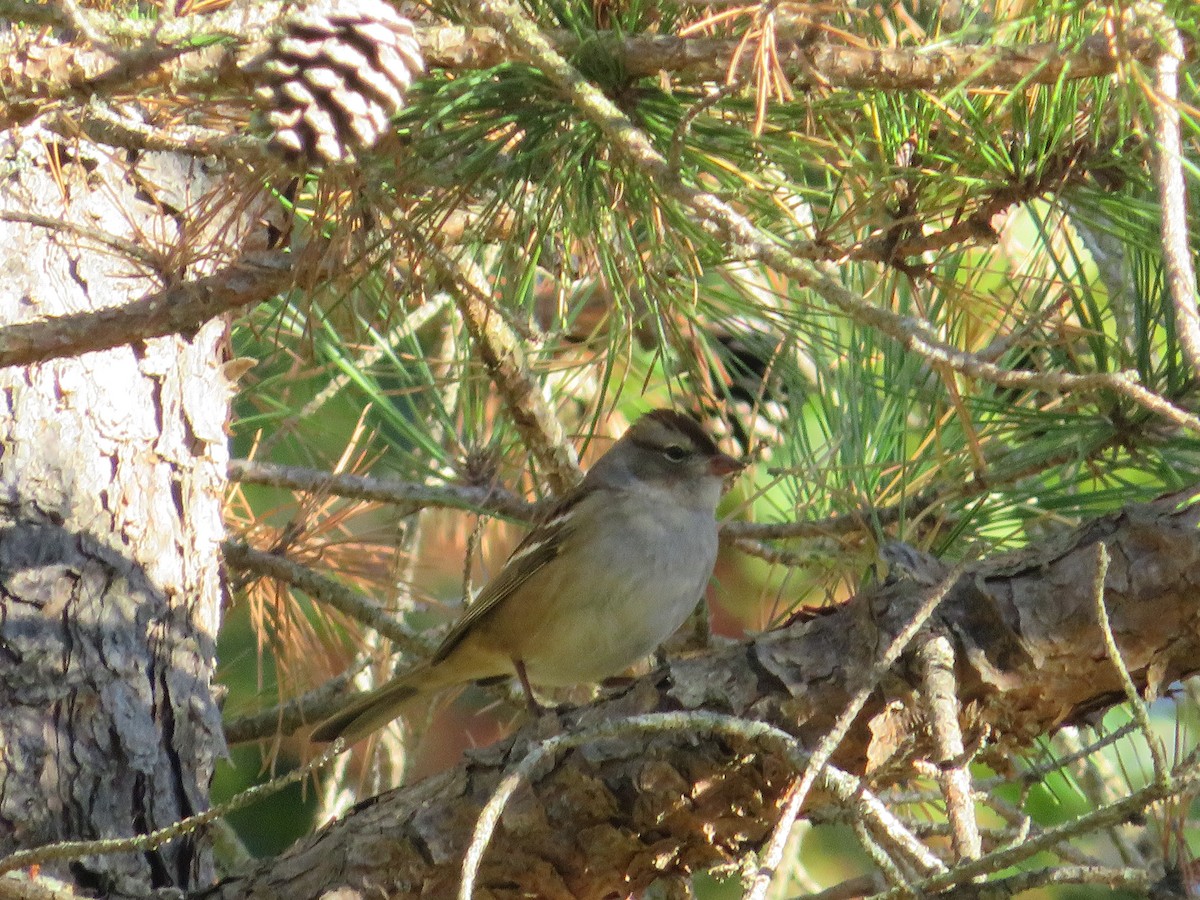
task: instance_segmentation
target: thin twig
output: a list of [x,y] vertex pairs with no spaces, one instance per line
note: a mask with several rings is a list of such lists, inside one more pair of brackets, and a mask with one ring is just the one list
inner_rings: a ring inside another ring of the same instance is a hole
[[[344,473],[244,459],[234,459],[229,462],[227,472],[231,481],[393,504],[409,508],[445,508],[498,516],[517,522],[534,522],[555,500],[529,502],[503,487],[447,484],[434,485],[391,478]],[[721,537],[746,553],[776,562],[799,565],[811,561],[811,557],[763,544],[756,538],[827,538],[862,530],[866,521],[888,524],[899,519],[900,506],[888,506],[873,511],[865,508],[818,519],[765,523],[727,521],[720,524]],[[926,507],[925,502],[915,497],[906,506],[910,515]]]
[[[228,466],[228,476],[231,481],[326,494],[410,507],[448,508],[500,516],[514,521],[532,522],[547,509],[548,502],[529,502],[503,487],[447,484],[433,485],[386,477],[366,476],[242,459],[232,459]],[[819,538],[835,536],[861,530],[867,520],[887,524],[899,519],[900,507],[885,507],[872,512],[866,508],[818,519],[765,523],[728,521],[721,524],[721,535],[749,553],[769,555],[786,553],[755,542],[757,538]],[[908,502],[908,511],[923,509],[925,505],[918,500]]]
[[50,127],[59,133],[71,135],[84,134],[96,142],[133,151],[156,151],[182,154],[195,157],[216,157],[242,164],[273,165],[278,163],[278,158],[272,151],[266,138],[237,132],[207,128],[192,124],[174,124],[167,126],[157,123],[140,121],[120,114],[96,100],[92,100],[84,109],[70,108],[48,120]]
[[1012,866],[1041,852],[1051,850],[1060,843],[1080,835],[1090,833],[1144,812],[1153,803],[1194,790],[1200,781],[1200,772],[1189,770],[1169,778],[1164,782],[1155,781],[1114,803],[1033,835],[1017,844],[984,855],[975,860],[966,861],[944,873],[937,874],[904,889],[894,889],[875,896],[872,900],[898,900],[915,892],[937,892],[956,884]]
[[[990,810],[1010,824],[1010,836],[1008,841],[996,849],[1001,849],[1019,846],[1032,835],[1042,834],[1045,830],[1034,823],[1031,816],[1024,810],[992,794],[987,799]],[[1086,866],[1100,864],[1098,858],[1064,842],[1051,848],[1054,854],[1069,863]]]
[[[811,549],[803,552],[779,548],[763,542],[738,537],[733,540],[733,546],[743,553],[773,564],[796,568],[803,567],[812,563],[816,555]],[[723,529],[722,534],[727,534]]]
[[822,766],[827,764],[883,675],[891,669],[912,640],[961,576],[964,567],[960,564],[929,593],[912,618],[898,634],[864,677],[857,691],[813,753],[803,774],[789,790],[783,811],[763,854],[759,870],[746,893],[747,900],[763,900],[770,885],[772,872],[777,866],[786,846],[787,835],[795,821]]
[[[1100,750],[1111,745],[1127,736],[1137,729],[1136,723],[1128,722],[1065,756],[1058,757],[1044,764],[1036,766],[1020,774],[1023,782],[1030,783],[1042,780],[1045,776],[1078,762],[1092,757]],[[994,786],[1008,780],[999,777],[991,781],[985,782],[983,786],[985,790],[991,791]]]
[[937,895],[948,900],[994,900],[1021,895],[1038,888],[1054,885],[1091,885],[1102,886],[1114,891],[1126,891],[1138,896],[1146,896],[1156,880],[1149,870],[1133,867],[1112,867],[1097,864],[1093,866],[1061,866],[1020,873],[984,883],[963,885]]
[[53,861],[73,859],[83,856],[152,851],[166,843],[196,831],[209,823],[271,795],[294,783],[298,782],[345,750],[345,743],[340,737],[323,753],[304,765],[284,775],[243,791],[227,802],[149,833],[127,838],[102,839],[91,841],[66,841],[15,852],[0,860],[0,874]]
[[859,844],[881,873],[886,881],[894,887],[901,887],[911,882],[913,878],[907,873],[902,870],[896,862],[878,843],[867,829],[862,821],[857,820],[852,823],[852,827]]
[[[777,41],[777,62],[794,88],[819,84],[823,90],[937,90],[954,87],[1012,87],[1100,77],[1114,73],[1121,61],[1104,34],[1089,37],[1070,49],[1051,42],[1013,45],[939,43],[936,47],[855,47],[840,41],[813,41],[806,35]],[[212,86],[215,77],[233,77],[227,54],[205,54],[211,43],[232,42],[235,53],[245,54],[282,19],[283,0],[245,4],[174,18],[138,18],[88,10],[89,27],[98,38],[122,44],[153,41],[156,48],[190,50],[193,56],[211,60],[215,72],[197,71],[194,59],[173,75],[176,88],[191,84]],[[664,71],[697,83],[727,80],[730,64],[741,42],[736,38],[681,37],[664,34],[631,34],[608,31],[581,34],[573,30],[549,29],[545,34],[559,53],[570,57],[586,43],[591,52],[604,54],[632,78],[654,76]],[[503,38],[489,30],[457,26],[417,25],[416,36],[430,67],[454,70],[490,68],[506,60]],[[69,25],[67,16],[53,5],[0,0],[0,20]],[[1133,35],[1125,51],[1139,61],[1150,62],[1159,50],[1152,35]],[[34,90],[19,81],[10,99],[15,102]],[[72,89],[68,79],[53,86],[57,91]],[[749,72],[755,62],[748,57],[742,67]]]
[[54,231],[68,233],[116,251],[120,255],[138,263],[156,274],[162,274],[164,261],[162,256],[151,251],[139,243],[65,220],[61,217],[50,216],[19,210],[0,210],[0,221],[28,224]]
[[[740,737],[748,741],[769,743],[785,756],[797,771],[806,765],[808,757],[796,739],[782,730],[764,722],[704,711],[690,711],[649,714],[599,723],[580,731],[555,735],[532,748],[498,785],[479,815],[464,858],[458,900],[470,900],[482,858],[507,804],[520,785],[529,779],[538,767],[564,751],[596,741],[639,734],[673,731],[693,735],[697,732],[709,732]],[[928,852],[858,779],[827,764],[820,773],[821,785],[845,805],[862,808],[864,804],[871,807],[884,832],[908,843],[911,858],[921,858],[927,871],[942,868]]]
[[953,646],[943,633],[931,633],[917,649],[916,655],[919,665],[925,703],[936,754],[937,779],[943,791],[955,851],[959,859],[976,859],[981,854],[981,841],[965,747],[959,722],[960,706],[954,672],[955,662]]
[[1135,721],[1142,733],[1153,763],[1156,781],[1163,782],[1168,776],[1169,770],[1158,739],[1152,727],[1143,699],[1139,694],[1121,654],[1113,633],[1105,601],[1105,581],[1109,568],[1110,558],[1106,545],[1102,542],[1096,542],[1097,561],[1093,585],[1093,596],[1098,619],[1103,635],[1106,652],[1118,673]]
[[1176,326],[1181,348],[1195,375],[1200,378],[1200,312],[1197,308],[1197,290],[1187,218],[1187,192],[1183,169],[1183,158],[1180,128],[1178,71],[1185,52],[1178,29],[1158,4],[1152,4],[1156,14],[1150,17],[1163,46],[1155,62],[1155,91],[1150,97],[1155,132],[1154,167],[1159,190],[1163,253],[1166,284],[1176,312]]
[[[1119,797],[1128,784],[1127,779],[1119,774],[1105,754],[1094,752],[1075,761],[1071,773],[1083,794],[1093,808],[1098,808]],[[1107,834],[1124,865],[1147,865],[1150,861],[1135,840],[1130,840],[1128,833],[1140,833],[1140,829],[1131,829],[1126,822],[1108,828]],[[1083,748],[1078,729],[1064,728],[1051,737],[1051,746],[1056,750],[1065,749],[1075,755]],[[1132,718],[1126,725],[1130,733],[1141,728]],[[1081,862],[1069,858],[1060,852],[1060,856],[1070,862]]]
[[863,823],[878,846],[889,854],[889,859],[902,861],[907,871],[927,874],[944,870],[945,866],[921,841],[883,802],[878,796],[868,791],[865,786],[860,788],[850,801],[842,800],[855,816],[854,821]]
[[542,468],[554,493],[561,494],[575,486],[581,478],[577,457],[543,391],[530,369],[522,341],[495,305],[485,278],[462,261],[435,247],[429,250],[430,259],[453,281],[455,302],[479,355],[524,443]]
[[670,151],[667,163],[670,169],[678,175],[680,170],[683,151],[686,143],[686,138],[694,122],[699,116],[722,100],[741,89],[743,85],[736,80],[712,89],[705,96],[688,108],[680,118],[673,131]]
[[233,481],[395,504],[407,507],[458,509],[473,512],[485,512],[518,521],[532,521],[541,508],[500,487],[482,487],[471,485],[431,485],[397,479],[342,473],[235,458],[228,463],[228,476]]
[[400,624],[389,610],[372,600],[283,556],[254,549],[241,542],[227,541],[223,545],[225,559],[231,566],[283,581],[303,591],[315,600],[326,604],[376,631],[393,642],[400,651],[419,657],[427,656],[430,649]]
[[371,655],[363,652],[346,669],[311,691],[254,713],[232,719],[223,724],[226,742],[231,745],[259,740],[277,735],[289,735],[304,725],[333,714],[351,691],[355,676],[373,662]]
[[849,878],[824,890],[810,893],[791,898],[791,900],[857,900],[867,894],[882,889],[881,880],[877,873]]

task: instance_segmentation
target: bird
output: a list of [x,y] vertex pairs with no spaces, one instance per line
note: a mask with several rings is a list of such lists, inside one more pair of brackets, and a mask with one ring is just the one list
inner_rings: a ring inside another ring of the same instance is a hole
[[726,477],[743,469],[743,462],[722,452],[694,417],[673,409],[655,409],[642,416],[593,464],[579,485],[565,494],[521,541],[496,576],[486,584],[429,659],[354,698],[313,730],[311,740],[324,743],[342,736],[348,744],[365,738],[402,714],[412,699],[454,686],[517,675],[531,709],[539,710],[532,685],[550,688],[603,681],[649,655],[681,625],[699,602],[711,577],[718,551],[718,528],[715,515]]

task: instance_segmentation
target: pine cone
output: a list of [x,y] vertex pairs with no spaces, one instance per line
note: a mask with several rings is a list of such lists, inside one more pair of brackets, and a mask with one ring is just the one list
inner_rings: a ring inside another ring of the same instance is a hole
[[405,92],[424,66],[412,23],[383,0],[327,0],[308,4],[288,14],[269,51],[250,67],[261,72],[264,83],[255,93],[266,109],[266,119],[273,129],[272,147],[289,158],[333,164],[354,162],[360,152],[372,148],[389,130],[391,118],[403,107]]

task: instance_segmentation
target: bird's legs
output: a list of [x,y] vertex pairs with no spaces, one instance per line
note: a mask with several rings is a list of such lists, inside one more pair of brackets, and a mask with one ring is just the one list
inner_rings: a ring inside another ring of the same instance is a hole
[[529,680],[524,662],[519,659],[514,659],[513,664],[517,675],[524,692],[528,707],[531,713],[535,718],[540,716],[545,710],[538,702],[535,696]]

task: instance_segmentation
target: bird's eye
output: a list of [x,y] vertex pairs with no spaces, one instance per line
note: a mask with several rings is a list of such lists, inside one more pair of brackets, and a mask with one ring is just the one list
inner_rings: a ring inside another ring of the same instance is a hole
[[683,447],[679,445],[669,445],[662,450],[664,456],[669,460],[676,463],[681,462],[688,456],[687,450]]

